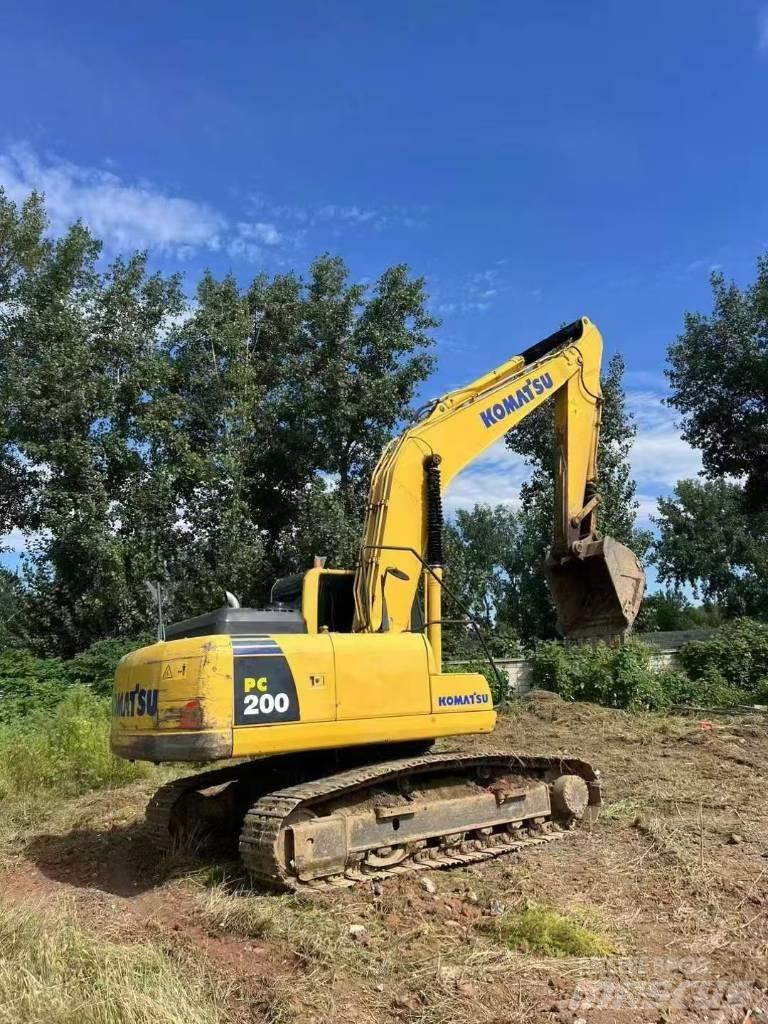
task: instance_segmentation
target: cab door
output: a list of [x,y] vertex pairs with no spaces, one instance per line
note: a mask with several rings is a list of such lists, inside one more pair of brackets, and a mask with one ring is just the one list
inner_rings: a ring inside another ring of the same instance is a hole
[[361,634],[331,633],[334,654],[336,685],[336,716],[338,720],[350,720],[431,714],[430,687],[426,641],[422,634],[402,633]]

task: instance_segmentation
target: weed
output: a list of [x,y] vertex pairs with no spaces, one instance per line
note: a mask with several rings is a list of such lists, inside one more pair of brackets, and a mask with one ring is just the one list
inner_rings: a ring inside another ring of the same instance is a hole
[[318,964],[331,964],[346,960],[360,961],[367,958],[367,950],[351,937],[342,923],[331,913],[315,907],[296,896],[271,894],[264,896],[250,894],[244,890],[228,891],[224,884],[211,888],[201,899],[203,913],[210,927],[232,936],[248,939],[267,937],[287,942],[299,956]]
[[489,927],[494,935],[512,948],[553,957],[602,957],[615,955],[617,951],[601,933],[572,917],[543,906],[532,905],[523,910],[502,915],[494,920]]
[[81,687],[73,687],[55,708],[0,727],[0,799],[52,788],[65,795],[74,795],[98,788],[121,785],[149,774],[152,767],[142,763],[133,764],[113,756],[109,749],[109,703]]
[[612,802],[601,808],[598,820],[602,822],[614,822],[622,824],[630,824],[637,818],[647,812],[647,805],[639,800],[632,798],[624,798]]

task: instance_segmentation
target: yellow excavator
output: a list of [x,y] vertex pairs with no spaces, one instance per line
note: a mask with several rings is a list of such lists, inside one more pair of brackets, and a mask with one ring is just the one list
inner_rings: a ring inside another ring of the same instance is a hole
[[596,531],[597,455],[602,400],[600,386],[601,334],[585,317],[530,347],[491,372],[434,402],[417,422],[388,444],[373,474],[357,569],[351,571],[319,567],[276,581],[268,610],[240,608],[230,594],[227,607],[167,627],[164,640],[125,656],[116,671],[111,739],[112,752],[124,758],[160,762],[228,762],[167,784],[154,795],[147,809],[148,828],[159,846],[168,848],[190,835],[238,843],[243,864],[256,882],[286,888],[357,882],[425,868],[471,863],[565,837],[601,798],[598,772],[576,758],[529,756],[506,750],[482,753],[443,743],[439,752],[429,751],[436,739],[492,732],[497,717],[484,675],[442,671],[443,615],[442,495],[457,473],[547,400],[555,399],[555,516],[552,546],[545,565],[562,635],[570,640],[621,636],[631,628],[644,593],[644,570],[631,550]]

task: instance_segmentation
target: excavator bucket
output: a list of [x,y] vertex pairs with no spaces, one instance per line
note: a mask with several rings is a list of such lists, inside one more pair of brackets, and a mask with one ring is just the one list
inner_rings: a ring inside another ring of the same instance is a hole
[[550,589],[557,612],[557,627],[564,639],[605,639],[626,634],[630,629],[640,608],[645,586],[645,573],[637,557],[628,547],[609,537],[600,540],[584,542],[580,555],[563,558],[549,556],[545,567]]

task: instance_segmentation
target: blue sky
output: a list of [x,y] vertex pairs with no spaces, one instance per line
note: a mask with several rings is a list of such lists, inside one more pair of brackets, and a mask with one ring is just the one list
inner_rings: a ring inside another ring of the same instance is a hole
[[[708,274],[715,267],[745,284],[768,241],[768,4],[750,0],[670,0],[639,5],[613,2],[477,3],[427,0],[381,4],[343,2],[276,4],[175,2],[116,5],[6,0],[0,41],[0,183],[17,199],[34,186],[46,191],[55,228],[80,215],[114,250],[147,246],[159,266],[195,277],[204,266],[245,279],[260,270],[301,269],[322,250],[344,255],[357,278],[371,278],[395,261],[427,276],[435,310],[444,321],[437,334],[439,366],[426,397],[466,381],[568,320],[587,314],[602,328],[608,351],[623,351],[639,432],[634,461],[644,519],[679,477],[696,473],[699,458],[680,441],[671,412],[662,406],[664,350],[680,329],[684,310],[709,308]],[[496,448],[455,482],[448,505],[515,499],[523,469]]]

